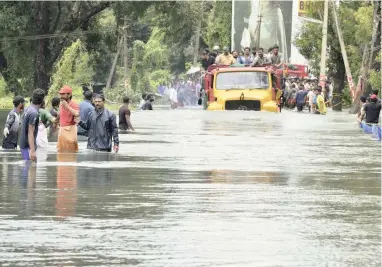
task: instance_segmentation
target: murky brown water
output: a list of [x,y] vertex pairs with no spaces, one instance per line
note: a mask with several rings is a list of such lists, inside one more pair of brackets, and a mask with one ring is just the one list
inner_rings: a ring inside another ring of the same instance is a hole
[[280,114],[252,112],[207,112],[199,110],[159,110],[151,112],[135,112],[132,118],[138,134],[121,135],[121,150],[119,154],[95,153],[87,151],[83,142],[77,155],[56,155],[54,142],[46,153],[47,160],[40,160],[37,165],[25,165],[18,152],[0,152],[0,266],[9,266],[258,266],[381,266],[381,208],[380,197],[381,145],[358,130],[353,117],[345,113],[330,113],[325,117],[286,111]]

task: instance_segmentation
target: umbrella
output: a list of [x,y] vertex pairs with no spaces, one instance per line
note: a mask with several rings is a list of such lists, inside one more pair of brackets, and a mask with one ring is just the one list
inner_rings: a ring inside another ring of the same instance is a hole
[[186,74],[193,74],[201,71],[200,67],[191,67],[187,72]]

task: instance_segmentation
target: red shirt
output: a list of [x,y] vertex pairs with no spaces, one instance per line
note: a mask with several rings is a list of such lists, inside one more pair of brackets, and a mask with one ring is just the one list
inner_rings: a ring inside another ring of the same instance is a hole
[[[75,125],[74,117],[69,110],[68,110],[61,105],[59,110],[60,122],[60,126],[66,126]],[[78,104],[73,101],[70,101],[68,104],[71,108],[77,111],[79,111],[79,107]]]

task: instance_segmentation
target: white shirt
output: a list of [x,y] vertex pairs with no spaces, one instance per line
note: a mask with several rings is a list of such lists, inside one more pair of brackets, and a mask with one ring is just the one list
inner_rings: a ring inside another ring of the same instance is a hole
[[171,88],[169,93],[169,97],[170,101],[174,102],[175,103],[179,102],[178,101],[177,96],[177,91],[173,88]]
[[307,95],[309,101],[309,105],[313,105],[314,92],[313,91],[309,91]]

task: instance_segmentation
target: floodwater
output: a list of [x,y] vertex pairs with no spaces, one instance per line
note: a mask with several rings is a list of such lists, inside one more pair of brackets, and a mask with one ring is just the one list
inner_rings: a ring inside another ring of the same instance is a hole
[[345,113],[330,113],[326,116],[303,114],[287,111],[280,114],[242,111],[224,112],[209,112],[192,109],[177,110],[159,110],[132,113],[132,121],[137,130],[136,134],[120,135],[120,154],[88,152],[82,141],[78,155],[65,154],[57,155],[53,141],[47,152],[42,151],[37,164],[24,164],[18,152],[0,152],[0,266],[190,266],[345,266],[381,266],[381,145],[359,130],[352,116]]

